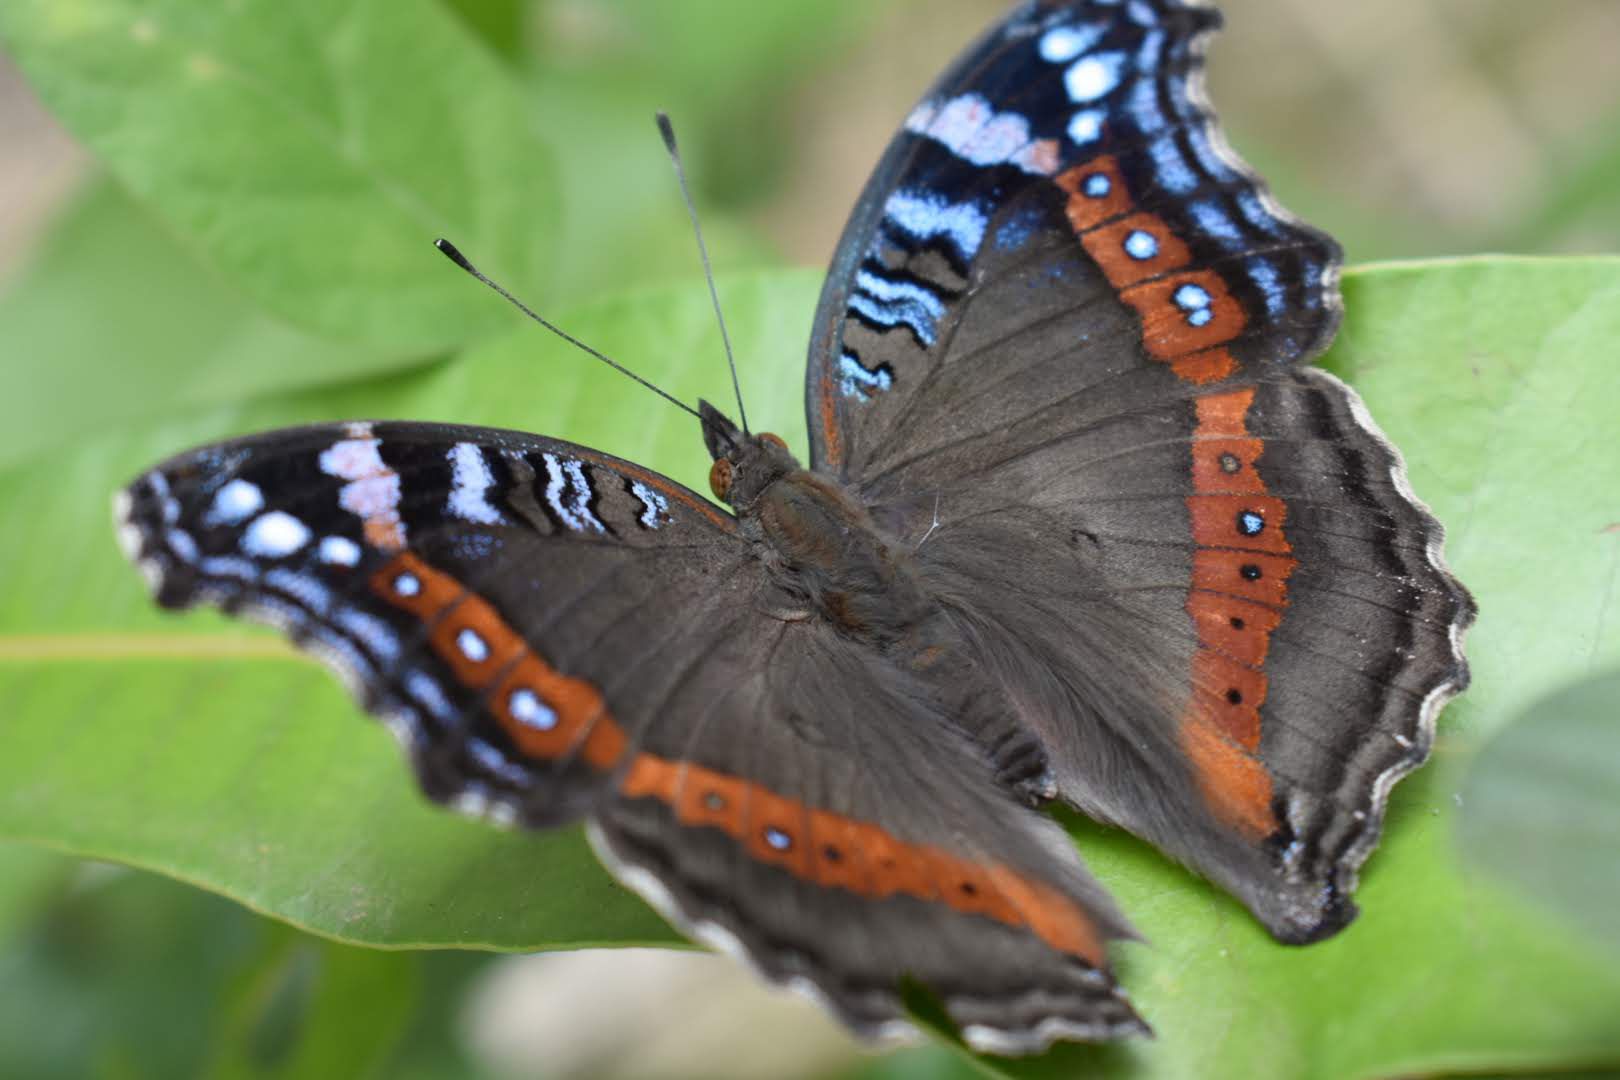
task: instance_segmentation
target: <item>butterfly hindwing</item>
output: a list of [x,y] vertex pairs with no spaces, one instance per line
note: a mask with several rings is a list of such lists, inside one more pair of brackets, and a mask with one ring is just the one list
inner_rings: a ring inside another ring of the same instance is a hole
[[891,530],[919,545],[916,556],[1047,750],[1059,795],[1097,817],[1126,825],[1240,896],[1282,940],[1315,940],[1348,922],[1357,869],[1376,841],[1390,784],[1425,758],[1439,703],[1467,683],[1459,642],[1473,605],[1439,558],[1441,529],[1407,489],[1402,462],[1348,387],[1305,364],[1330,341],[1339,321],[1338,246],[1282,211],[1226,146],[1202,93],[1202,53],[1219,17],[1207,6],[1179,1],[1027,3],[965,55],[913,112],[862,197],[823,294],[807,385],[812,448],[818,465],[850,482]]
[[900,987],[910,978],[934,993],[968,1041],[980,1050],[1027,1053],[1058,1037],[1105,1039],[1146,1030],[1113,980],[1105,955],[1108,939],[1132,934],[1112,902],[1082,866],[1066,834],[993,783],[982,756],[952,728],[932,686],[817,620],[789,617],[768,603],[735,612],[711,660],[725,684],[707,687],[696,673],[667,703],[683,724],[650,725],[619,799],[595,818],[592,837],[605,860],[671,918],[707,943],[742,955],[772,980],[809,989],[860,1034],[880,1038],[909,1030]]

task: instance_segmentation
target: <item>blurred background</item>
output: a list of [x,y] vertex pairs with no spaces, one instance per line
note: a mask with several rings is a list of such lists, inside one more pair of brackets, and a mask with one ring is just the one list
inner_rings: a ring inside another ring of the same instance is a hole
[[[669,108],[678,126],[718,267],[825,266],[855,196],[899,120],[944,64],[1006,6],[996,0],[904,0],[763,4],[717,0],[444,0],[520,80],[542,125],[579,151],[558,162],[566,216],[555,244],[569,261],[540,306],[551,309],[604,291],[688,279],[696,272],[686,223],[657,154],[651,111]],[[1224,0],[1228,28],[1212,50],[1211,91],[1234,146],[1270,180],[1286,206],[1339,237],[1352,262],[1503,251],[1534,254],[1620,250],[1620,4],[1612,0],[1359,0]],[[300,1061],[285,1056],[319,973],[342,969],[346,952],[168,879],[12,845],[0,849],[0,1076],[186,1076],[222,1070],[208,1055],[213,1031],[233,1029],[255,1048],[254,1074],[297,1075]],[[706,1076],[947,1077],[969,1068],[941,1049],[872,1054],[852,1044],[816,1008],[762,989],[728,962],[699,954],[624,950],[518,958],[459,953],[402,956],[391,981],[410,992],[373,1023],[384,1051],[354,1061],[355,1072],[392,1076]],[[114,348],[119,328],[69,335],[63,326],[98,323],[98,311],[76,307],[74,252],[127,244],[122,272],[138,274],[146,244],[168,244],[165,232],[43,108],[14,66],[0,54],[0,344],[9,368],[51,365],[51,350]],[[597,249],[591,238],[602,221],[635,223],[634,246]],[[6,507],[6,527],[23,526],[18,507]]]

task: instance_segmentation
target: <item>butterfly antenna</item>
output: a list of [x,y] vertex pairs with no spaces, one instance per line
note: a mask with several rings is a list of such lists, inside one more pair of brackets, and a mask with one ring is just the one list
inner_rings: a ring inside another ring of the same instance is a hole
[[697,213],[689,188],[672,123],[666,113],[659,111],[656,115],[657,124],[676,173],[682,196],[689,214],[727,358],[743,432],[748,435],[749,430],[732,347],[718,296],[710,260],[702,234]]
[[582,342],[535,312],[504,288],[477,269],[456,246],[446,239],[435,239],[435,247],[464,271],[497,293],[528,317],[560,338],[632,379],[698,419],[707,426],[714,426],[696,410],[596,349]]

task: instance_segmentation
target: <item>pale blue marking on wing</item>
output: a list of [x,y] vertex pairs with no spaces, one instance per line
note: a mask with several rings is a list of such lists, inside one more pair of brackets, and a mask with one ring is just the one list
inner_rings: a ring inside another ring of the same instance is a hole
[[1235,171],[1227,157],[1205,130],[1195,128],[1190,133],[1190,141],[1199,166],[1211,177],[1222,182],[1230,182],[1240,179],[1239,173]]
[[328,564],[352,567],[357,565],[362,555],[362,550],[354,541],[342,536],[326,536],[321,541],[318,549],[320,561]]
[[1143,76],[1134,81],[1125,109],[1142,133],[1151,134],[1170,126],[1159,101],[1161,77],[1160,72],[1165,34],[1161,31],[1155,31],[1146,35],[1137,55],[1136,68]]
[[289,595],[297,600],[317,616],[324,616],[331,607],[331,591],[313,576],[282,568],[277,568],[265,573],[264,584]]
[[1234,245],[1244,244],[1244,234],[1218,202],[1206,200],[1193,203],[1187,208],[1196,225],[1205,236]]
[[953,203],[938,194],[901,189],[891,195],[885,204],[885,220],[913,237],[923,241],[943,236],[950,240],[964,260],[971,261],[982,243],[989,220],[984,212],[972,202]]
[[488,644],[483,637],[470,627],[463,627],[457,634],[455,640],[456,646],[465,658],[475,663],[481,663],[489,657],[490,653]]
[[1175,302],[1184,310],[1190,311],[1209,306],[1211,302],[1211,297],[1207,290],[1196,284],[1188,283],[1182,285],[1175,291],[1174,298]]
[[995,246],[1002,251],[1014,250],[1025,245],[1045,221],[1043,211],[1034,207],[1025,207],[1012,216],[1004,220],[997,228],[995,235]]
[[198,566],[204,575],[211,577],[220,577],[229,578],[248,583],[256,581],[259,576],[258,567],[247,559],[234,556],[213,556],[200,559]]
[[479,447],[472,443],[463,442],[453,445],[447,454],[452,467],[452,489],[448,499],[448,510],[451,515],[464,521],[483,524],[497,524],[502,522],[502,516],[488,501],[486,493],[494,484],[493,474]]
[[875,371],[867,370],[856,357],[846,351],[840,358],[841,389],[844,396],[861,400],[869,399],[874,393],[888,390],[892,384],[892,376],[889,371],[881,368]]
[[1275,266],[1265,259],[1253,258],[1247,262],[1247,269],[1250,277],[1264,295],[1268,313],[1274,318],[1282,317],[1287,307],[1287,295]]
[[1139,261],[1145,261],[1154,258],[1159,252],[1159,244],[1156,238],[1146,231],[1140,230],[1135,230],[1126,237],[1123,245],[1126,252],[1130,257]]
[[1149,151],[1154,161],[1156,179],[1161,187],[1174,194],[1185,194],[1195,190],[1198,185],[1198,178],[1184,158],[1173,136],[1164,136],[1150,143]]
[[914,305],[880,301],[864,294],[853,294],[849,300],[849,308],[877,324],[886,327],[906,326],[913,330],[924,345],[931,346],[935,343],[936,337],[932,320]]
[[1141,0],[1131,0],[1126,11],[1132,21],[1143,27],[1148,27],[1156,25],[1158,21],[1156,12],[1146,3]]
[[467,740],[466,745],[474,760],[484,769],[512,786],[526,787],[534,781],[528,771],[514,763],[493,745],[484,740],[474,737]]
[[1065,88],[1070,100],[1076,103],[1088,103],[1106,96],[1117,89],[1122,79],[1126,58],[1124,53],[1116,51],[1087,56],[1077,61],[1066,70],[1064,77]]
[[932,290],[918,283],[890,279],[863,269],[856,274],[856,287],[880,300],[914,304],[936,318],[945,314],[944,304]]
[[1200,328],[1213,320],[1212,299],[1208,291],[1201,286],[1191,283],[1180,285],[1174,294],[1174,301],[1187,315],[1186,321],[1192,326]]
[[205,525],[211,526],[240,524],[264,507],[263,493],[258,486],[244,479],[236,478],[220,488],[203,520]]
[[398,635],[386,621],[358,609],[345,607],[339,610],[334,620],[337,625],[352,635],[374,655],[388,663],[397,659],[400,651]]
[[438,681],[419,669],[414,669],[405,675],[404,684],[409,694],[435,718],[446,723],[454,721],[459,713],[444,693]]
[[548,480],[546,495],[548,504],[566,526],[575,531],[606,533],[606,528],[588,506],[593,491],[578,460],[560,458],[553,454],[545,452],[542,456],[547,468]]
[[195,563],[199,555],[198,547],[193,537],[187,531],[172,528],[166,531],[165,537],[171,551],[184,563]]
[[261,558],[281,558],[295,553],[309,541],[312,533],[302,521],[283,511],[274,510],[260,516],[249,525],[240,542],[241,549],[248,555]]
[[1239,194],[1236,200],[1239,208],[1246,220],[1265,235],[1273,237],[1283,237],[1286,233],[1286,228],[1273,212],[1267,208],[1258,194],[1252,191],[1246,191]]
[[512,691],[507,704],[514,717],[525,725],[540,731],[549,731],[556,727],[557,717],[555,711],[544,702],[533,690],[526,687],[520,687]]
[[1081,24],[1055,27],[1042,35],[1038,47],[1041,58],[1052,63],[1065,63],[1072,60],[1091,49],[1106,33],[1106,26],[1097,24]]
[[632,481],[631,491],[642,503],[644,508],[639,520],[642,525],[650,529],[658,529],[662,523],[661,515],[668,514],[668,503],[666,497],[639,481]]
[[1075,144],[1083,146],[1097,141],[1101,136],[1105,115],[1102,110],[1088,109],[1075,113],[1071,119],[1067,129],[1068,136]]

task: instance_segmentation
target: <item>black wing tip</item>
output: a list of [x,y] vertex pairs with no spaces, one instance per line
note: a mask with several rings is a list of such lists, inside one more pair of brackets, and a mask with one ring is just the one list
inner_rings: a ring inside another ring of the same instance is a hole
[[165,483],[160,473],[152,472],[142,476],[113,494],[113,520],[116,538],[123,555],[142,574],[153,601],[166,610],[180,610],[195,606],[197,599],[196,576],[173,548],[173,540],[164,540],[168,518],[167,504],[172,498],[160,485]]

